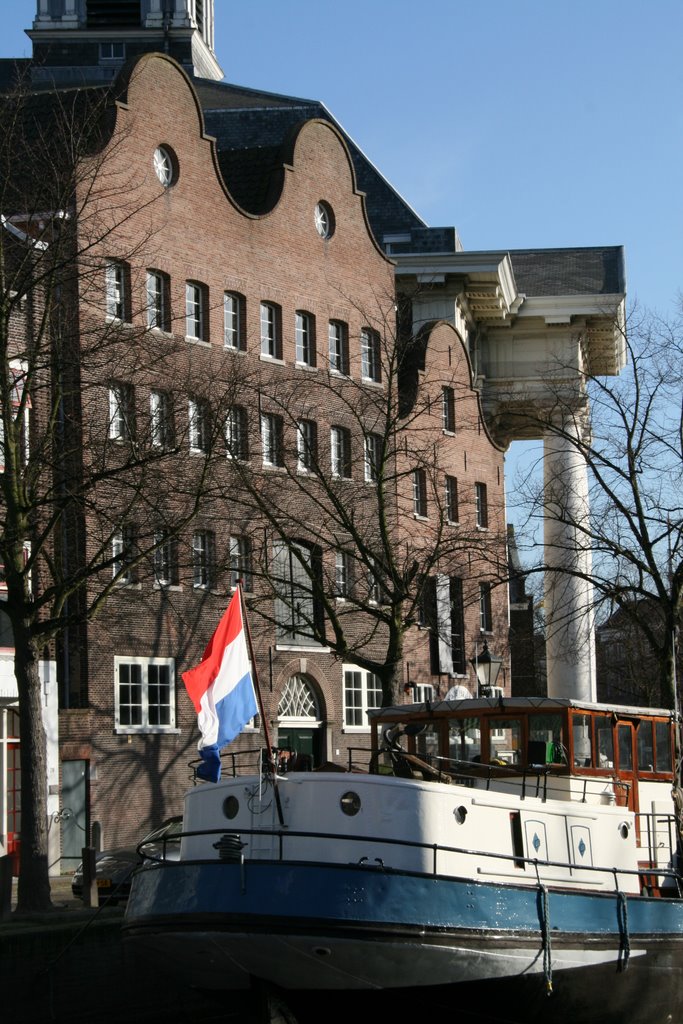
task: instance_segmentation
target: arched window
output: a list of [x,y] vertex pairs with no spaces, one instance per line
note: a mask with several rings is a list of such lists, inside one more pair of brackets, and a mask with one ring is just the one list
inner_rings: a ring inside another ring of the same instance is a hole
[[278,705],[278,717],[282,723],[291,722],[305,723],[311,725],[320,722],[320,712],[318,700],[312,685],[304,674],[295,674],[288,679]]

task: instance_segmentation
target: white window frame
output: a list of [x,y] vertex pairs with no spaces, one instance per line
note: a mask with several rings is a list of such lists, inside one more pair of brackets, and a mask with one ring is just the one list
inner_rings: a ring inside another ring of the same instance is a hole
[[350,595],[351,581],[352,576],[351,569],[352,565],[350,553],[339,549],[335,551],[335,570],[334,593],[336,598],[343,601]]
[[177,538],[167,530],[156,530],[154,537],[155,548],[153,553],[155,585],[161,588],[177,587],[179,583],[177,549]]
[[312,367],[316,366],[315,349],[316,339],[315,324],[315,318],[309,313],[298,310],[295,314],[295,362],[302,366]]
[[158,330],[164,332],[168,331],[167,288],[165,275],[155,270],[148,270],[146,278],[146,313],[147,325],[150,330]]
[[381,454],[382,437],[377,434],[371,433],[365,435],[364,444],[364,478],[366,483],[376,483],[379,479],[379,470]]
[[112,575],[114,579],[118,576],[117,583],[121,585],[129,585],[136,582],[134,570],[130,564],[130,558],[135,546],[137,534],[135,524],[125,523],[112,535]]
[[173,410],[171,396],[167,391],[151,390],[150,395],[150,439],[153,447],[163,450],[168,450],[173,447],[174,439],[174,433]]
[[427,475],[425,470],[418,467],[413,470],[412,475],[413,509],[415,517],[422,519],[427,518],[428,511],[427,490]]
[[[175,660],[171,658],[148,658],[136,656],[114,656],[114,730],[115,734],[158,733],[177,733],[181,731],[176,728],[176,689]],[[150,691],[156,684],[154,680],[150,681],[150,668],[168,669],[169,700],[167,704],[150,705]],[[138,685],[138,683],[122,683],[120,669],[125,666],[138,671],[134,674],[139,675],[140,701],[135,703],[121,701],[121,687],[128,685]],[[127,707],[138,707],[140,711],[139,715],[140,723],[122,722],[122,717],[127,717],[122,710]],[[150,710],[155,707],[167,709],[169,722],[165,723],[150,722],[150,718],[157,717],[154,713],[150,714]]]
[[493,633],[493,619],[492,615],[491,586],[490,582],[483,582],[479,584],[479,610],[480,632],[488,634]]
[[210,589],[214,585],[215,567],[215,536],[212,530],[199,530],[194,533],[192,541],[193,561],[193,589]]
[[279,308],[273,303],[261,301],[260,311],[261,356],[268,359],[281,360],[280,317]]
[[349,371],[348,344],[348,326],[341,320],[330,320],[328,326],[329,367],[332,372],[347,376]]
[[317,425],[313,420],[304,419],[297,422],[297,471],[303,473],[309,473],[314,472],[317,460]]
[[458,489],[458,482],[457,478],[451,475],[446,475],[445,480],[445,506],[447,521],[450,523],[459,523]]
[[185,327],[186,339],[207,342],[206,305],[206,289],[204,285],[195,281],[186,281],[185,298]]
[[236,589],[238,582],[242,582],[242,589],[246,592],[251,592],[253,588],[252,545],[249,537],[235,534],[229,536],[230,585],[232,590]]
[[224,347],[232,351],[239,351],[243,350],[242,335],[243,299],[238,293],[228,291],[224,293]]
[[110,440],[123,442],[130,441],[134,435],[134,390],[132,385],[126,382],[115,381],[110,383],[108,392],[109,414],[109,422],[108,435]]
[[455,413],[455,393],[453,388],[445,385],[442,389],[442,427],[445,433],[451,434],[455,433],[456,426]]
[[380,338],[377,332],[368,328],[363,328],[360,335],[361,351],[361,376],[364,381],[369,381],[377,383],[381,382]]
[[261,418],[262,458],[264,467],[275,468],[282,468],[284,464],[284,426],[282,417],[274,413],[262,413]]
[[330,465],[332,477],[336,479],[352,479],[351,453],[351,438],[350,431],[346,428],[333,425],[330,429]]
[[476,515],[476,524],[478,529],[484,530],[488,529],[488,506],[487,485],[482,482],[475,482],[475,489]]
[[126,267],[121,261],[109,260],[106,265],[105,271],[106,291],[106,312],[109,319],[126,322],[127,289],[126,284]]
[[248,461],[249,457],[248,418],[246,409],[241,406],[232,406],[228,412],[225,423],[225,430],[226,450],[228,458],[244,462]]
[[[352,664],[342,664],[343,724],[342,733],[367,733],[371,732],[369,721],[367,717],[367,711],[381,706],[382,693],[381,684],[377,676],[369,671]],[[350,693],[354,695],[352,703],[348,700]],[[351,717],[354,721],[350,722]]]
[[206,401],[199,399],[189,399],[188,404],[189,436],[190,452],[197,454],[208,454],[210,450],[211,431],[210,426],[210,409]]

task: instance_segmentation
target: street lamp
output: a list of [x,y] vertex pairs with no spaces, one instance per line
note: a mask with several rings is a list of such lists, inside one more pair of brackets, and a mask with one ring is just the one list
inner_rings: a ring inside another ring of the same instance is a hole
[[483,649],[480,653],[475,652],[475,656],[470,662],[474,667],[478,683],[479,696],[484,697],[490,697],[492,693],[492,689],[495,685],[500,671],[503,659],[489,651],[487,642],[485,639]]

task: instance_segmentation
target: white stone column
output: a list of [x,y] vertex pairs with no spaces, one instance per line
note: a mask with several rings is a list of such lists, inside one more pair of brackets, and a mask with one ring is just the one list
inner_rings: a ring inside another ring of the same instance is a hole
[[65,0],[64,11],[61,21],[63,27],[78,27],[79,19],[77,9],[77,0]]
[[546,567],[544,586],[548,696],[596,701],[593,595],[592,588],[586,578],[591,572],[591,543],[581,529],[581,524],[588,524],[590,514],[586,463],[576,445],[581,427],[576,421],[567,420],[560,431],[549,430],[544,439],[544,551]]
[[162,0],[149,0],[149,9],[145,19],[145,27],[150,28],[161,28],[163,23]]
[[49,0],[39,0],[38,5],[37,15],[34,23],[34,27],[38,27],[37,22],[51,22],[52,20],[49,8]]

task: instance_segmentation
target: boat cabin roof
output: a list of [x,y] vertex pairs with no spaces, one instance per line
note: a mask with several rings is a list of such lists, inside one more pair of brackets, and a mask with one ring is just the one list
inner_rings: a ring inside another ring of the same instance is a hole
[[404,704],[368,710],[368,716],[371,722],[385,720],[393,722],[414,716],[435,715],[447,717],[458,717],[478,712],[495,711],[514,711],[532,713],[570,709],[616,714],[617,716],[647,718],[672,718],[675,714],[669,709],[661,709],[581,701],[568,698],[533,697],[495,697],[454,700],[442,700],[423,703]]

